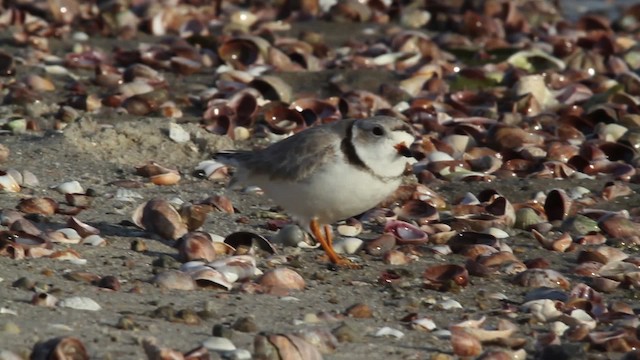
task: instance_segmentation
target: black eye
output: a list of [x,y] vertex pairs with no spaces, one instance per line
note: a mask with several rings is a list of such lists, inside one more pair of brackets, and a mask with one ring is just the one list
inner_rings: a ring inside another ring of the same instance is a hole
[[372,133],[377,136],[381,136],[384,135],[384,129],[380,126],[376,126],[372,128]]

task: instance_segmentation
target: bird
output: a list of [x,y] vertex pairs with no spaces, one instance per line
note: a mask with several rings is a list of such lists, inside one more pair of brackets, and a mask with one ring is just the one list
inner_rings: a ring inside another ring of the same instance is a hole
[[311,127],[261,149],[250,151],[222,151],[215,154],[213,159],[236,169],[228,187],[245,186],[257,186],[306,230],[319,242],[331,262],[339,266],[349,266],[351,262],[337,254],[333,248],[331,224],[362,213],[374,207],[388,197],[399,187],[412,154],[409,147],[415,140],[415,132],[410,124],[395,117],[379,115],[368,118],[344,119]]

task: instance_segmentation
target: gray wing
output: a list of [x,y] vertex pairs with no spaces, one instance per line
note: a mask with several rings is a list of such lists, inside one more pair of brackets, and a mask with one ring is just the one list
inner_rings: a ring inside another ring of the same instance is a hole
[[[246,172],[249,177],[262,175],[270,179],[280,179],[292,181],[302,181],[319,167],[328,162],[333,161],[337,158],[340,144],[346,133],[346,129],[350,126],[353,121],[342,120],[331,124],[314,127],[273,144],[266,148],[252,152],[237,152],[216,154],[216,159],[224,163],[238,167],[240,171]],[[245,176],[238,174],[241,178]]]

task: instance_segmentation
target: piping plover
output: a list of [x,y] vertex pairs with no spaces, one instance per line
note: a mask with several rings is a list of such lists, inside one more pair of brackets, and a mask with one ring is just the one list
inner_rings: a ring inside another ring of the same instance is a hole
[[[326,252],[331,262],[345,265],[348,261],[336,254],[332,247],[331,229],[329,224],[361,213],[374,207],[397,189],[410,157],[409,147],[416,138],[410,125],[399,119],[387,116],[376,116],[371,118],[342,120],[310,128],[260,150],[252,151],[233,151],[217,153],[214,157],[220,162],[237,168],[230,184],[257,185],[276,203],[284,208],[304,228],[310,231]],[[324,235],[320,229],[320,224],[324,225]]]

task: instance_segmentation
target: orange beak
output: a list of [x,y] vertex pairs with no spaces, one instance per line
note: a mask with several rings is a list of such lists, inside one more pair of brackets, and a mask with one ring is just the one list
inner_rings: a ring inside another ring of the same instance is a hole
[[406,146],[404,142],[397,144],[394,147],[398,152],[399,155],[406,157],[413,157],[413,155],[410,149]]

